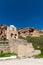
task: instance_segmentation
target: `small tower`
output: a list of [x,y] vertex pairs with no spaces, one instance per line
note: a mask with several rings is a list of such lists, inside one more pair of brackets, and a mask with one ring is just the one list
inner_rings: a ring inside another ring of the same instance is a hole
[[16,27],[12,25],[9,26],[11,27],[7,27],[7,39],[10,39],[8,40],[13,39],[17,39],[18,37],[18,33]]

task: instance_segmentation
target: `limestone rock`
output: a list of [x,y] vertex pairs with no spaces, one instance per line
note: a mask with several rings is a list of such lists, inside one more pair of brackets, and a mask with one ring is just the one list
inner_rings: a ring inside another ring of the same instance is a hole
[[35,50],[34,52],[34,56],[35,55],[41,54],[41,51],[39,50]]
[[26,40],[18,39],[13,39],[12,41],[11,39],[9,46],[10,44],[10,49],[11,53],[15,53],[19,55],[18,56],[22,58],[23,57],[34,57],[32,56],[37,55],[41,53],[41,51],[39,50],[35,50],[32,45],[32,43],[28,43]]
[[6,36],[7,26],[3,24],[4,25],[0,25],[0,39],[6,39]]
[[40,31],[38,29],[34,28],[20,28],[22,29],[18,29],[18,35],[26,38],[27,37],[35,37],[33,36],[38,37],[40,36]]

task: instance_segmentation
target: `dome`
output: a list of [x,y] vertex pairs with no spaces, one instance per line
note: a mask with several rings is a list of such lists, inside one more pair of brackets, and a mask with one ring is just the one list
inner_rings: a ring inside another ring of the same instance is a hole
[[13,30],[13,28],[16,32],[16,27],[14,25],[10,25],[10,30]]
[[10,25],[10,27],[14,27],[14,25]]

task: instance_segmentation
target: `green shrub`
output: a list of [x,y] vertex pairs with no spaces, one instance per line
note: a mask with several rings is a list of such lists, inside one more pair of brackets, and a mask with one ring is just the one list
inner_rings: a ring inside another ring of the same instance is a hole
[[43,58],[43,53],[40,54],[35,56],[35,58]]
[[2,53],[1,55],[0,53],[0,57],[8,57],[13,56],[17,56],[17,54],[15,53]]

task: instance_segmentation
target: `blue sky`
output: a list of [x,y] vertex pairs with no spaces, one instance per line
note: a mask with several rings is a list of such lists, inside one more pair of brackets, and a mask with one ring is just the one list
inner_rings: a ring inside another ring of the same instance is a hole
[[0,24],[5,24],[10,25],[10,24],[14,25],[18,28],[29,27],[35,27],[39,29],[43,29],[43,0],[0,0]]

